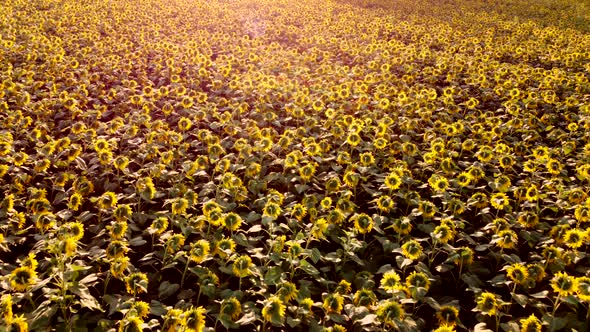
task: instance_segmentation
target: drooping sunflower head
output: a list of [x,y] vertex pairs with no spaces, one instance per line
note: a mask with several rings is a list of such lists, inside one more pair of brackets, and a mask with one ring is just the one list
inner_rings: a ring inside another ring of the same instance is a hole
[[246,277],[252,273],[251,269],[253,264],[252,265],[252,260],[250,256],[244,255],[237,257],[236,259],[233,263],[232,271],[234,275],[240,278]]
[[364,213],[360,213],[362,214],[356,214],[351,218],[354,224],[355,230],[359,232],[361,234],[365,234],[371,231],[373,227],[374,223],[373,219],[368,215]]
[[497,295],[493,293],[485,291],[480,294],[477,299],[477,307],[483,314],[491,316],[497,315],[497,312],[500,307],[500,303],[498,301]]
[[36,279],[37,275],[35,271],[29,267],[25,266],[21,266],[13,270],[10,275],[10,283],[13,289],[18,292],[22,292],[34,284]]
[[411,239],[403,244],[401,248],[402,249],[402,253],[405,257],[409,259],[416,260],[420,258],[423,252],[423,249],[420,243],[414,239]]
[[571,276],[564,272],[559,272],[554,275],[551,281],[551,286],[555,292],[556,292],[561,296],[567,296],[574,293],[576,290],[576,281],[575,277]]
[[377,310],[377,314],[378,318],[389,326],[395,327],[399,326],[397,324],[405,318],[405,312],[402,305],[396,301],[392,300],[389,300],[384,302],[380,305]]
[[237,320],[242,312],[242,306],[239,300],[235,297],[231,297],[223,300],[221,304],[220,314],[225,318],[233,321]]
[[521,285],[526,283],[529,277],[528,269],[522,264],[520,263],[514,263],[507,268],[507,277],[514,282]]
[[183,313],[183,317],[182,325],[186,327],[189,331],[202,332],[205,326],[205,315],[206,309],[200,306],[198,307],[192,307]]
[[450,305],[444,305],[439,308],[436,314],[439,324],[449,326],[454,326],[460,322],[459,315],[459,310],[457,307]]
[[265,301],[264,300],[264,305],[262,311],[262,315],[264,320],[273,324],[274,325],[282,325],[285,317],[286,307],[282,300],[277,296],[272,296]]
[[327,295],[326,295],[323,302],[323,307],[327,314],[328,313],[334,313],[338,314],[342,311],[344,302],[344,298],[341,294],[337,293],[331,293]]
[[523,332],[540,332],[542,331],[542,327],[541,322],[534,314],[532,314],[528,317],[520,320],[521,330]]

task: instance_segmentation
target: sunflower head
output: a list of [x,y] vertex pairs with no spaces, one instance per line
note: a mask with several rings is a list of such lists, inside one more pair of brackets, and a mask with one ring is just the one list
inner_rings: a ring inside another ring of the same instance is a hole
[[323,307],[327,314],[334,313],[338,314],[342,311],[344,302],[344,298],[341,294],[337,293],[332,293],[330,294],[329,294],[324,297],[323,306]]
[[555,292],[556,292],[561,296],[567,296],[574,293],[576,290],[576,279],[572,276],[571,276],[564,272],[559,272],[554,275],[551,281],[551,286]]
[[459,314],[459,310],[457,307],[450,305],[442,305],[436,314],[438,320],[441,325],[451,326],[455,326],[456,324],[460,323]]
[[491,316],[497,315],[500,305],[497,295],[493,293],[485,291],[478,296],[477,301],[477,307],[483,314]]
[[541,322],[534,314],[532,314],[528,317],[520,320],[521,330],[523,332],[540,332],[542,331],[542,327]]
[[282,300],[277,296],[272,296],[265,301],[264,300],[264,305],[262,311],[262,315],[265,321],[269,322],[277,326],[281,326],[285,317],[286,307]]
[[405,316],[405,312],[402,305],[396,301],[390,300],[384,302],[380,305],[377,310],[377,314],[378,318],[389,326],[393,327],[397,327],[399,322],[403,320]]
[[34,284],[37,277],[36,271],[26,266],[21,266],[13,270],[10,275],[9,280],[10,278],[10,283],[13,289],[18,292],[22,292]]
[[229,320],[234,321],[238,319],[242,311],[242,306],[239,300],[235,297],[231,297],[222,301],[221,306],[220,313],[222,317]]

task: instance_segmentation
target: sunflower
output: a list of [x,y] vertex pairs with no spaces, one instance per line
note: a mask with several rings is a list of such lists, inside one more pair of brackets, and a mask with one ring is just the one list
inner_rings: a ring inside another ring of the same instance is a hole
[[320,218],[316,220],[315,219],[311,232],[313,238],[318,239],[323,239],[325,238],[325,234],[328,228],[328,223],[326,219],[324,218]]
[[353,303],[357,306],[362,306],[369,307],[374,305],[377,300],[377,298],[375,294],[372,290],[364,288],[359,290],[353,295]]
[[420,258],[423,252],[423,249],[421,245],[417,240],[411,239],[403,244],[401,247],[403,256],[407,258],[412,260],[416,260]]
[[423,288],[427,290],[429,289],[430,285],[430,281],[427,275],[423,272],[419,272],[413,271],[408,277],[407,275],[405,282],[407,287],[411,289],[411,290],[417,288]]
[[355,230],[361,234],[365,234],[370,232],[372,230],[374,223],[373,219],[368,215],[364,213],[360,213],[362,214],[355,214],[351,219],[353,222]]
[[160,235],[165,232],[168,226],[168,219],[165,217],[159,217],[153,220],[149,230],[151,234],[152,233],[158,235]]
[[235,250],[236,245],[234,240],[230,238],[222,238],[216,243],[215,247],[215,251],[219,256],[223,258],[227,257],[232,254]]
[[106,251],[106,255],[108,259],[114,259],[123,257],[127,254],[128,250],[127,243],[123,241],[117,240],[111,240],[108,245]]
[[383,212],[386,213],[390,212],[395,206],[395,202],[390,196],[386,195],[381,195],[383,196],[379,196],[379,197],[376,201],[378,209]]
[[34,284],[37,277],[35,270],[27,266],[22,266],[13,270],[10,275],[9,280],[10,278],[10,283],[13,289],[18,292],[24,292],[28,288]]
[[499,162],[500,166],[505,169],[511,168],[514,163],[515,162],[513,157],[509,155],[505,155],[501,157],[500,156]]
[[320,202],[320,206],[322,210],[327,210],[331,208],[332,206],[332,199],[329,197],[324,197]]
[[485,163],[489,163],[493,158],[493,151],[490,147],[486,146],[482,146],[476,153],[476,156],[480,162]]
[[150,311],[150,305],[147,303],[143,301],[134,301],[131,306],[130,311],[135,313],[135,314],[131,316],[136,316],[140,318],[146,318]]
[[432,331],[434,332],[456,332],[454,326],[446,325],[442,325],[437,328]]
[[290,211],[291,215],[299,221],[303,220],[303,219],[307,214],[307,208],[302,204],[295,204],[291,209]]
[[303,181],[307,181],[311,180],[314,175],[316,171],[316,167],[314,163],[309,163],[298,169],[300,170],[299,171],[299,175]]
[[401,235],[405,235],[410,233],[413,227],[410,219],[406,217],[402,218],[397,218],[393,220],[393,224],[392,226],[394,230],[395,231]]
[[384,183],[387,188],[392,191],[397,189],[401,186],[402,182],[400,176],[396,173],[398,172],[391,172],[390,174],[385,177]]
[[228,319],[232,321],[236,321],[239,317],[242,311],[242,306],[239,300],[235,297],[231,297],[223,300],[221,304],[220,314],[222,318]]
[[338,284],[335,289],[335,293],[339,293],[340,294],[345,295],[351,292],[351,283],[344,279],[342,279]]
[[554,276],[551,281],[551,286],[556,293],[561,296],[567,296],[573,294],[577,290],[576,283],[576,277],[571,276],[564,272],[557,272]]
[[481,311],[485,315],[493,316],[497,314],[500,307],[500,303],[498,303],[498,298],[496,294],[489,292],[485,291],[480,294],[477,298],[476,302],[477,306],[477,309]]
[[403,306],[396,301],[390,300],[384,302],[377,307],[377,317],[386,324],[392,327],[396,328],[399,322],[403,320],[405,316],[405,312]]
[[454,238],[455,234],[455,233],[449,226],[445,225],[439,225],[434,228],[434,229],[431,235],[434,239],[440,243],[444,244],[450,241]]
[[542,327],[541,322],[534,314],[532,314],[528,317],[520,320],[521,327],[521,331],[524,332],[540,332],[542,331]]
[[457,307],[450,305],[444,305],[439,308],[436,314],[439,324],[449,326],[453,326],[457,325],[460,321],[459,316],[459,310]]
[[299,300],[299,307],[304,313],[304,315],[309,315],[311,316],[313,314],[312,309],[314,303],[312,299],[308,297]]
[[470,197],[468,201],[468,205],[471,205],[481,209],[487,207],[489,203],[489,200],[486,194],[482,192],[476,192]]
[[457,252],[455,254],[456,257],[454,258],[453,262],[458,265],[468,265],[472,263],[473,261],[473,257],[474,253],[472,249],[468,247],[459,247],[461,248],[457,248]]
[[201,306],[195,308],[191,306],[191,308],[184,312],[183,318],[182,325],[185,326],[187,331],[202,332],[205,327],[205,315],[206,309]]
[[277,295],[283,302],[288,303],[292,300],[296,298],[298,294],[298,292],[297,288],[295,284],[291,282],[285,282],[280,285],[280,287],[277,292]]
[[359,145],[362,141],[362,139],[360,135],[356,132],[352,131],[354,132],[349,133],[346,139],[346,141],[350,146],[355,147]]
[[333,293],[326,295],[323,302],[323,307],[327,314],[335,313],[336,314],[340,314],[343,308],[344,301],[344,297],[339,293]]
[[208,241],[204,239],[202,239],[195,242],[191,243],[189,253],[189,257],[194,263],[198,264],[202,263],[208,255],[210,251],[210,245]]
[[533,228],[538,224],[539,220],[539,218],[537,214],[532,212],[525,211],[525,212],[520,213],[518,217],[518,223],[526,228]]
[[173,235],[167,239],[166,244],[166,249],[167,253],[172,254],[174,254],[181,250],[182,250],[183,247],[186,239],[184,235],[180,234],[175,234]]
[[511,185],[511,181],[509,177],[505,175],[500,175],[495,179],[494,183],[495,189],[503,193],[508,191],[509,190]]
[[525,198],[527,201],[534,202],[538,200],[539,198],[539,194],[537,186],[533,184],[531,184],[527,189],[526,191]]
[[564,235],[563,239],[566,245],[567,246],[573,249],[577,249],[581,247],[583,245],[587,238],[587,233],[578,228],[574,228],[566,231]]
[[327,193],[333,193],[339,191],[341,187],[341,183],[339,178],[334,176],[334,177],[329,178],[326,182],[325,187]]
[[271,218],[272,220],[276,220],[281,214],[282,212],[280,206],[276,203],[272,202],[268,201],[270,202],[267,202],[263,210],[263,216]]
[[124,256],[125,257],[118,257],[111,261],[110,264],[110,272],[115,278],[120,279],[123,277],[128,267],[129,263],[129,258]]
[[251,162],[246,168],[245,172],[245,176],[248,178],[254,178],[259,175],[261,170],[261,166],[260,164],[255,162]]
[[188,200],[184,198],[177,198],[173,200],[171,207],[171,211],[173,215],[181,215],[186,214],[189,204]]
[[501,193],[496,193],[492,195],[490,199],[491,205],[495,208],[499,210],[503,210],[504,209],[509,205],[509,201],[508,197],[505,193],[499,192]]
[[128,227],[127,221],[114,221],[110,224],[106,228],[109,232],[112,239],[120,240],[124,238],[126,234]]
[[586,302],[590,302],[590,277],[589,277],[583,276],[585,277],[580,277],[575,279],[576,287],[576,296],[582,301]]
[[27,322],[27,318],[23,315],[17,315],[11,318],[11,320],[6,322],[10,326],[7,326],[7,331],[20,332],[24,332],[29,331],[28,323]]
[[447,188],[449,187],[449,183],[447,179],[445,177],[437,176],[432,180],[434,181],[428,181],[431,182],[431,185],[435,192],[442,193],[446,192]]
[[147,293],[148,281],[147,275],[145,273],[137,272],[131,274],[124,279],[125,283],[126,289],[129,294],[136,295],[140,293]]
[[233,263],[232,270],[233,274],[239,278],[243,278],[248,276],[252,273],[251,269],[253,265],[250,256],[244,255],[242,255],[235,259]]
[[394,292],[399,290],[402,289],[401,279],[399,275],[399,274],[392,270],[385,272],[380,282],[381,288],[389,292]]
[[418,208],[418,210],[422,215],[425,218],[429,218],[433,217],[436,212],[436,207],[432,202],[428,201],[420,201]]
[[262,311],[262,316],[265,321],[270,322],[274,325],[282,325],[284,320],[286,311],[286,307],[282,300],[277,296],[272,296],[264,301],[264,305]]
[[467,187],[471,183],[473,179],[471,175],[467,172],[460,172],[455,179],[457,183],[461,187]]
[[3,318],[6,323],[10,323],[11,322],[13,318],[13,314],[12,307],[13,305],[12,300],[12,296],[9,294],[4,294],[0,299],[0,314]]
[[231,231],[236,231],[240,226],[243,222],[242,218],[237,214],[232,212],[225,214],[222,223],[224,227]]
[[586,204],[584,205],[580,204],[575,208],[574,213],[574,217],[575,217],[577,221],[581,223],[590,221],[590,207]]
[[528,270],[523,264],[519,263],[514,263],[507,268],[507,277],[511,280],[517,284],[521,285],[526,283],[528,279],[529,275]]
[[562,167],[561,163],[558,161],[554,159],[549,159],[546,163],[546,167],[548,172],[553,175],[558,175],[561,173]]

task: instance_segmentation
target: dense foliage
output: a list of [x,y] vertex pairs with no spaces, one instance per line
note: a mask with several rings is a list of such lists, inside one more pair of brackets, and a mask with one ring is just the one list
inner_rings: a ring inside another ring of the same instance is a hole
[[21,331],[177,331],[227,330],[376,331],[530,331],[590,328],[590,261],[588,256],[590,212],[590,46],[588,1],[509,1],[401,0],[397,1],[181,0],[4,0],[0,7],[0,330]]

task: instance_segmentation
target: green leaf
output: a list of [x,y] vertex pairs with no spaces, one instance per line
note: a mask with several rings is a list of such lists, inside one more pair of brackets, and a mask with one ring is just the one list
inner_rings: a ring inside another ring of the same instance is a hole
[[361,325],[368,325],[373,324],[377,322],[377,315],[373,314],[368,314],[362,319],[358,321]]
[[313,263],[316,264],[321,258],[321,253],[318,248],[314,248],[311,250],[311,254],[310,257]]
[[381,266],[375,274],[382,274],[391,270],[393,270],[393,266],[392,268],[391,264],[386,264],[382,266]]
[[276,285],[280,283],[283,272],[281,268],[279,266],[276,266],[272,267],[266,272],[264,276],[264,280],[265,284],[270,285]]
[[289,316],[286,320],[287,324],[292,328],[293,328],[301,324],[301,319],[296,318],[296,319],[293,318]]
[[167,313],[168,309],[160,302],[155,300],[152,300],[150,304],[150,313],[157,316],[163,316]]
[[28,322],[29,326],[28,325],[29,330],[33,331],[40,330],[45,330],[51,327],[51,323],[53,316],[57,313],[58,307],[57,305],[52,305],[50,301],[48,300],[39,305],[36,310],[32,312],[30,318]]
[[528,302],[528,297],[525,295],[521,294],[511,293],[513,299],[524,308]]
[[237,324],[242,325],[240,326],[248,325],[256,321],[257,319],[256,314],[252,311],[243,315],[242,318],[235,322]]
[[461,275],[461,279],[471,288],[481,288],[485,285],[484,284],[476,275],[468,273],[465,273]]
[[159,299],[163,300],[169,297],[173,294],[180,288],[180,284],[172,284],[168,281],[164,281],[159,287],[158,289],[159,295]]
[[96,299],[96,298],[91,295],[88,291],[88,289],[87,289],[83,291],[82,290],[80,297],[80,302],[81,306],[87,308],[91,310],[97,310],[103,312],[104,310]]
[[319,274],[319,272],[315,267],[305,260],[301,260],[299,266],[297,267],[301,269],[304,271],[308,274],[312,276],[318,276]]
[[509,332],[516,332],[520,331],[520,327],[519,327],[518,323],[517,323],[513,321],[509,321],[511,322],[499,324],[501,325],[500,326],[504,331]]
[[492,330],[488,329],[486,323],[485,323],[481,322],[483,323],[478,323],[478,324],[474,326],[474,332],[493,332]]
[[546,299],[549,292],[550,291],[545,290],[543,291],[529,295],[532,297],[540,299]]

